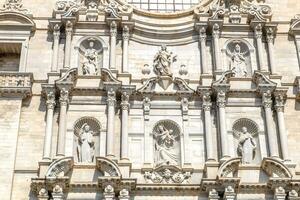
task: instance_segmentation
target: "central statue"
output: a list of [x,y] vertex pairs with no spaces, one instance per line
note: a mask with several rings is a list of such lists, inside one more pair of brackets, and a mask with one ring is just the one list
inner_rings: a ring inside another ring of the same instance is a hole
[[176,148],[177,140],[176,141],[177,135],[173,134],[173,130],[170,130],[166,129],[164,125],[159,125],[157,129],[157,132],[153,133],[156,140],[155,147],[155,162],[157,166],[166,165],[173,165],[178,166],[180,161],[178,149]]
[[242,127],[242,132],[239,139],[238,148],[238,152],[241,154],[242,158],[242,163],[245,164],[251,164],[254,158],[255,154],[256,146],[256,142],[255,142],[253,137],[252,136],[248,131],[246,127]]
[[159,76],[172,76],[171,68],[171,64],[176,61],[176,56],[173,56],[173,53],[168,51],[166,45],[162,45],[161,48],[154,58],[154,72]]

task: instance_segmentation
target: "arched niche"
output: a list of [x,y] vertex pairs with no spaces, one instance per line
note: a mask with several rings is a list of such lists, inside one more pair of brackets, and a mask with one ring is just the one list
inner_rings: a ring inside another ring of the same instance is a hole
[[253,73],[257,68],[254,61],[255,56],[254,53],[254,49],[252,45],[246,40],[240,38],[238,39],[230,39],[226,41],[221,51],[222,52],[223,64],[223,69],[226,70],[234,70],[236,74],[235,76],[240,78],[251,77]]
[[261,144],[261,142],[259,138],[260,129],[257,123],[254,121],[250,119],[246,118],[239,118],[233,122],[232,129],[233,136],[234,140],[234,151],[236,156],[241,157],[242,163],[243,164],[247,165],[252,164],[259,164],[261,161],[263,156],[261,153],[261,145],[265,145],[266,144]]
[[73,149],[74,161],[77,163],[84,163],[86,164],[95,162],[95,158],[100,155],[100,137],[101,125],[99,121],[95,118],[94,117],[84,116],[86,117],[82,117],[76,121],[75,120],[74,127],[74,136]]
[[154,140],[154,145],[153,149],[154,153],[154,163],[156,167],[172,165],[175,166],[181,166],[182,158],[182,148],[181,129],[179,125],[175,122],[171,120],[159,120],[154,126],[152,131]]
[[80,75],[99,75],[100,73],[101,68],[107,68],[108,64],[108,47],[106,43],[101,37],[89,36],[85,36],[78,40],[77,44],[75,46],[76,61],[76,65],[78,69]]

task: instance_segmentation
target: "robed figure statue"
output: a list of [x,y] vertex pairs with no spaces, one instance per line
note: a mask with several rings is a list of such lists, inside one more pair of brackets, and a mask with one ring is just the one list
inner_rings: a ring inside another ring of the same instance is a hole
[[235,72],[237,77],[247,77],[248,73],[247,69],[246,60],[245,54],[247,54],[247,50],[246,52],[241,52],[241,46],[238,44],[236,44],[236,45],[233,52],[231,52],[227,51],[231,58],[230,65],[231,69]]
[[242,127],[242,132],[239,139],[238,147],[238,151],[242,157],[242,163],[245,164],[251,164],[254,158],[255,154],[256,146],[256,142],[255,142],[253,137],[252,136],[248,131],[246,127]]
[[94,158],[94,145],[93,132],[90,128],[90,126],[86,123],[84,124],[83,124],[80,130],[78,137],[78,144],[77,148],[78,154],[78,161],[81,162],[89,163],[93,162]]
[[172,76],[171,68],[171,64],[176,61],[176,56],[173,56],[173,53],[168,51],[166,45],[162,45],[161,48],[157,54],[155,55],[154,60],[154,72],[159,76]]
[[175,165],[175,166],[179,165],[180,157],[179,159],[179,154],[177,146],[178,141],[176,141],[177,136],[173,134],[173,130],[167,130],[164,125],[159,125],[157,129],[157,132],[154,132],[155,142],[155,160],[156,166],[167,165]]

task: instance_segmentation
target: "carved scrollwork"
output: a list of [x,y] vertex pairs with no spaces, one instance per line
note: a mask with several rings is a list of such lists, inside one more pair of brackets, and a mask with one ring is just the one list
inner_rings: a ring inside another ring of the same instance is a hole
[[4,7],[0,9],[0,12],[10,11],[23,13],[23,14],[27,15],[25,14],[30,14],[29,10],[23,7],[23,5],[22,0],[6,0],[6,1],[3,6]]
[[144,173],[144,177],[147,183],[189,183],[189,180],[191,176],[191,172],[184,172],[178,168],[174,167],[161,167],[157,168],[152,171],[147,171]]
[[290,171],[287,166],[278,160],[271,158],[264,158],[261,165],[262,169],[271,177],[280,178],[291,178],[292,176],[291,172]]
[[230,177],[236,177],[238,170],[239,165],[241,161],[241,159],[239,158],[232,158],[234,159],[230,159],[223,163],[220,167],[218,171],[218,176],[219,178],[223,177],[221,178]]
[[50,165],[46,174],[46,177],[62,177],[67,176],[72,169],[74,164],[73,158],[71,157],[67,157],[55,161]]
[[73,16],[82,8],[84,8],[84,5],[81,3],[75,1],[65,0],[58,0],[56,3],[54,10],[56,12],[63,13],[62,16],[64,17],[68,17]]
[[117,177],[121,177],[121,172],[119,168],[115,162],[110,160],[107,158],[102,157],[98,157],[97,159],[96,157],[96,163],[97,167],[100,171],[104,173],[104,176],[110,176]]

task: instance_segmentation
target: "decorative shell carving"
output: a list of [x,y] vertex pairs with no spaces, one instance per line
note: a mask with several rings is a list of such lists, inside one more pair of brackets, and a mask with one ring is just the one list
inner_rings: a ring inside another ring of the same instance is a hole
[[79,136],[79,133],[81,128],[85,123],[89,125],[94,134],[97,135],[99,134],[101,129],[101,125],[99,121],[96,118],[92,117],[84,116],[86,117],[83,117],[79,119],[75,122],[74,129],[74,134],[77,136]]
[[233,125],[232,129],[235,136],[235,137],[239,138],[239,137],[242,132],[242,128],[245,127],[246,127],[248,132],[253,136],[254,136],[259,133],[259,128],[257,124],[254,121],[247,118],[241,118],[237,120],[233,123]]

